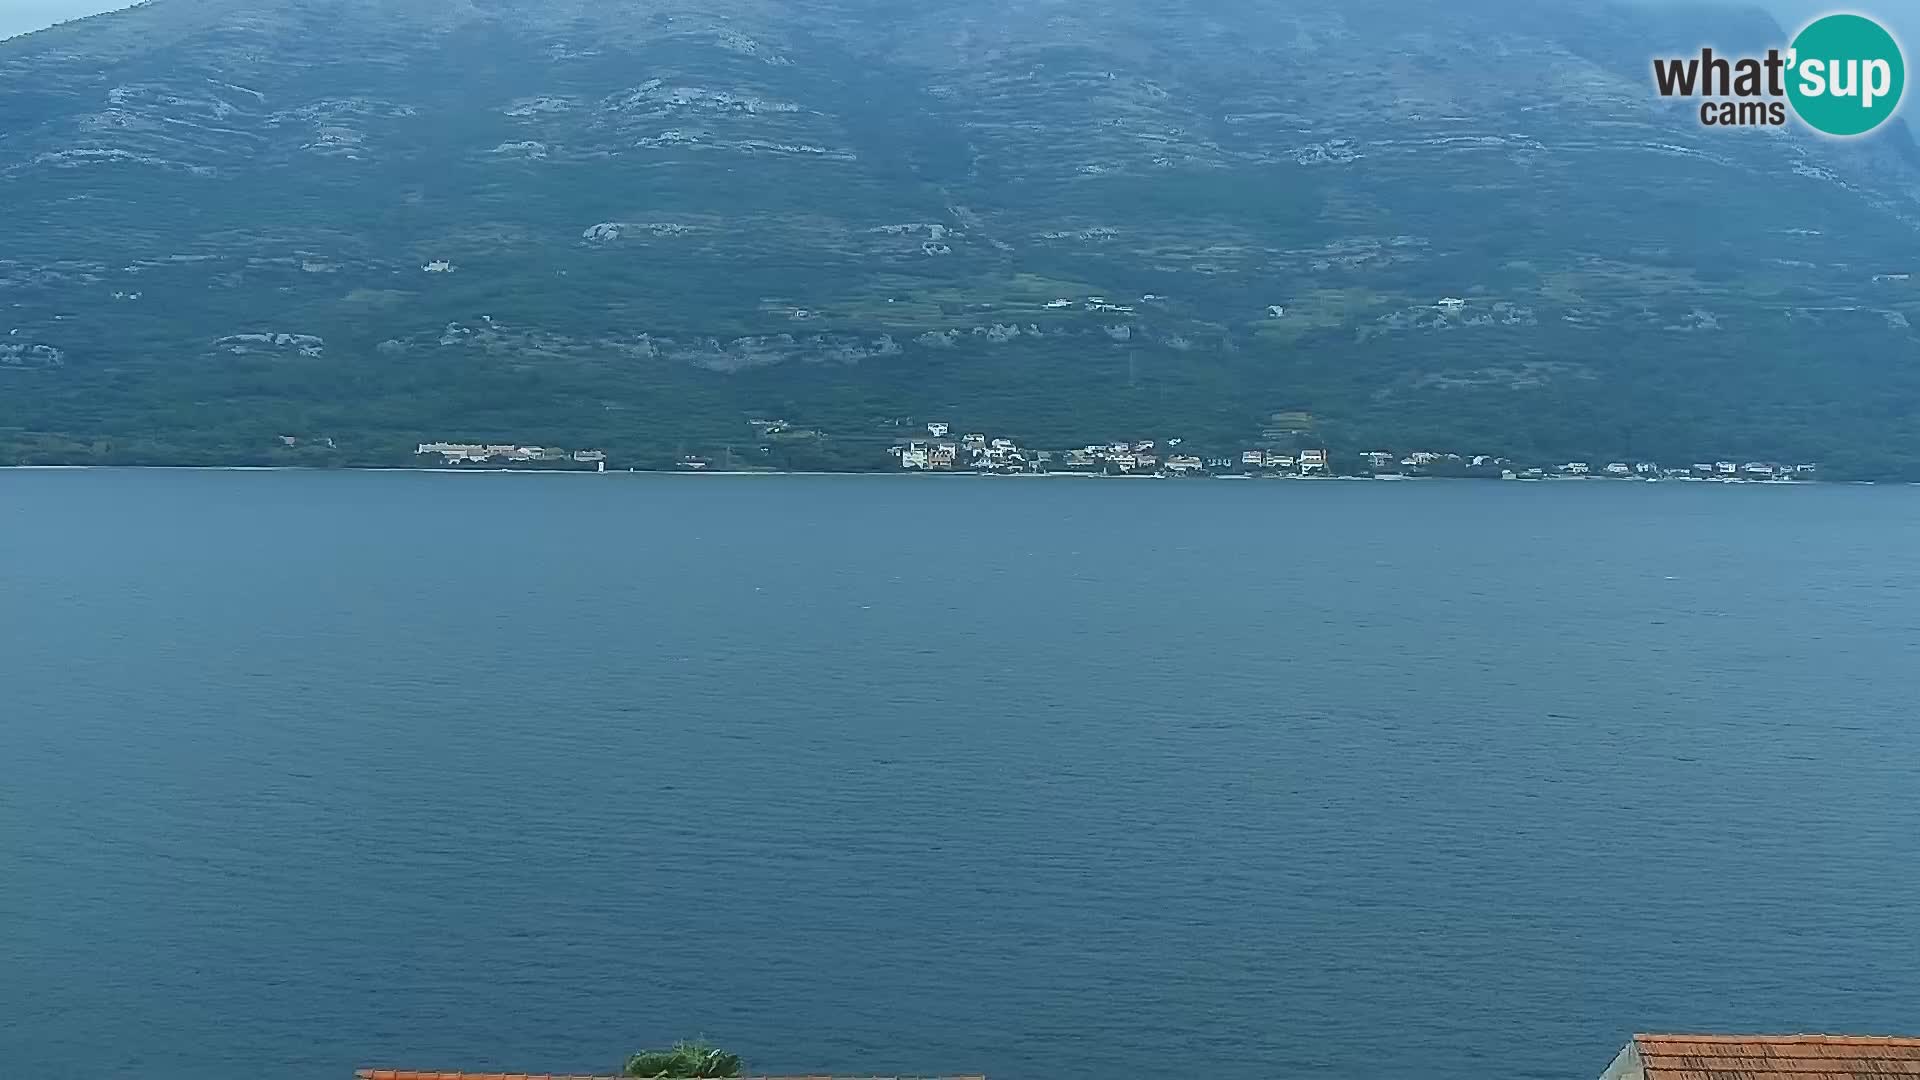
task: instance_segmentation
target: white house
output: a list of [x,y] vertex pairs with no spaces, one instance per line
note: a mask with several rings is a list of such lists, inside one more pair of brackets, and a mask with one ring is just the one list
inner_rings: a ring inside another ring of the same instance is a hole
[[947,436],[950,430],[950,424],[942,422],[933,422],[926,425],[926,428],[930,436],[937,438],[943,438]]

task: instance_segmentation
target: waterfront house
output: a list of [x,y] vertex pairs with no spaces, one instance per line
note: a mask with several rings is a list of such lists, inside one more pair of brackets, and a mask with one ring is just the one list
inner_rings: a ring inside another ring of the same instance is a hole
[[1294,456],[1270,452],[1266,456],[1264,464],[1266,468],[1283,469],[1292,469],[1296,463]]
[[1869,1080],[1920,1075],[1920,1038],[1818,1035],[1733,1036],[1727,1035],[1641,1035],[1634,1036],[1602,1074],[1599,1080]]
[[1241,456],[1241,461],[1243,465],[1258,467],[1264,465],[1264,451],[1257,449],[1244,450]]
[[927,432],[935,438],[944,438],[949,434],[950,426],[948,423],[940,422],[933,422],[926,425]]
[[1631,474],[1632,470],[1628,464],[1623,462],[1614,462],[1605,466],[1605,470],[1607,474],[1615,476],[1626,476]]
[[1328,464],[1328,452],[1324,449],[1306,449],[1299,452],[1298,460],[1300,471],[1305,473],[1326,471]]
[[1369,462],[1370,467],[1376,470],[1382,470],[1390,468],[1394,463],[1394,457],[1391,453],[1382,451],[1364,452],[1361,456]]
[[1737,475],[1739,468],[1737,463],[1729,461],[1721,461],[1716,463],[1715,468],[1718,474],[1728,476]]

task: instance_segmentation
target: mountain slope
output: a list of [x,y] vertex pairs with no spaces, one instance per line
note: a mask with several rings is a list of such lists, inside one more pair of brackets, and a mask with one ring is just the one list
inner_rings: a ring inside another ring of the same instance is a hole
[[1818,457],[1857,473],[1900,473],[1920,457],[1913,270],[1920,172],[1904,129],[1851,146],[1789,132],[1710,130],[1650,94],[1646,58],[1699,44],[1762,48],[1780,35],[1766,17],[1563,9],[1517,0],[1440,7],[1407,1],[1027,3],[598,3],[578,0],[161,0],[0,46],[0,439],[15,459],[264,460],[285,433],[331,436],[339,459],[383,460],[437,436],[601,445],[634,462],[753,441],[748,418],[771,413],[831,433],[837,461],[878,464],[901,419],[945,418],[1056,445],[1121,434],[1181,434],[1220,447],[1256,439],[1271,412],[1306,410],[1329,441],[1521,454]]

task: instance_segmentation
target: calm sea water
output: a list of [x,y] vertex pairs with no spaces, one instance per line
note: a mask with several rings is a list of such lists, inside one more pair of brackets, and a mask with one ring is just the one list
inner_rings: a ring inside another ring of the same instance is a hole
[[1920,490],[1616,485],[1322,484],[152,472],[0,472],[0,1077],[39,1080],[138,1074],[144,1080],[343,1080],[354,1066],[610,1070],[628,1050],[702,1032],[769,1070],[984,1070],[1000,1080],[1091,1080],[1151,1076],[1387,1078],[1591,1078],[1635,1029],[1920,1032]]

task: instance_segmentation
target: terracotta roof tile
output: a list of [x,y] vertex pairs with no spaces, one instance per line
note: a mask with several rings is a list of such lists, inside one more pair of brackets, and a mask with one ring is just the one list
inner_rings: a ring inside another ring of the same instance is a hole
[[[567,1076],[554,1074],[525,1074],[471,1073],[377,1069],[361,1069],[356,1072],[356,1080],[623,1080],[618,1077]],[[744,1077],[739,1080],[987,1080],[983,1075],[977,1075],[941,1078],[875,1077],[856,1078],[821,1075],[798,1077],[772,1077],[766,1076]]]
[[1920,1080],[1920,1038],[1817,1035],[1754,1036],[1641,1034],[1633,1038],[1648,1080],[1891,1080],[1909,1077]]

